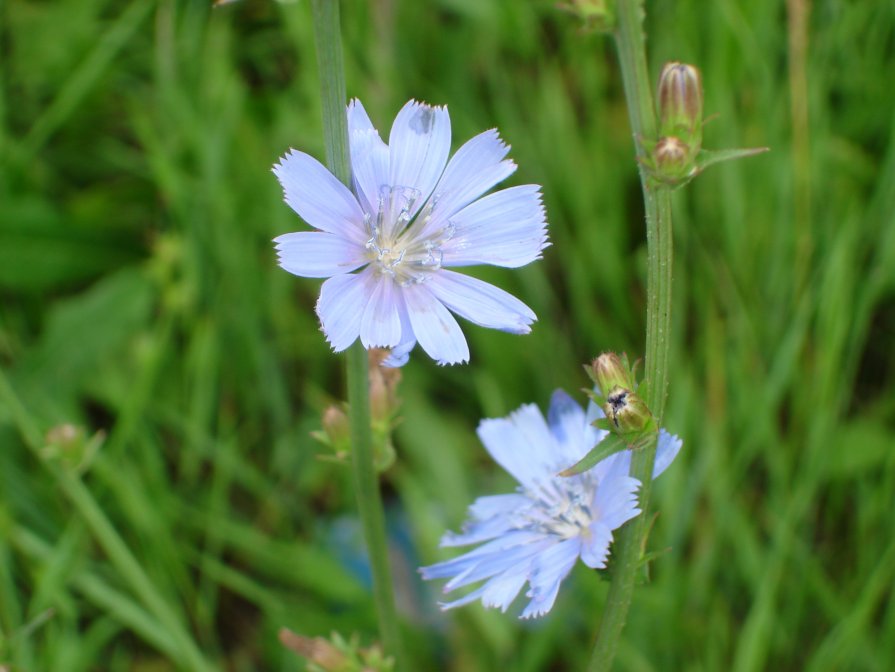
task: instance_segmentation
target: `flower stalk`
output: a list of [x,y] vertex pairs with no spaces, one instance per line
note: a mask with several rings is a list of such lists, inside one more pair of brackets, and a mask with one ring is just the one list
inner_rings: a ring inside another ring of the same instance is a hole
[[[373,589],[383,649],[401,662],[401,645],[390,570],[384,514],[374,456],[372,437],[368,353],[358,340],[348,349],[346,361],[352,464],[359,511],[373,577]],[[346,111],[347,101],[342,53],[338,0],[311,0],[322,100],[324,132],[327,167],[340,181],[350,187],[351,177]]]
[[[671,306],[672,230],[670,188],[651,179],[647,167],[647,152],[643,142],[657,138],[657,122],[648,70],[642,22],[644,9],[642,0],[619,0],[617,4],[617,27],[614,35],[617,47],[632,130],[634,135],[646,213],[648,255],[646,348],[644,398],[657,423],[661,425],[667,388]],[[640,508],[643,513],[626,524],[620,531],[616,549],[608,598],[588,669],[592,672],[610,670],[630,606],[647,528],[653,466],[656,452],[656,440],[632,452],[630,476],[640,481]]]

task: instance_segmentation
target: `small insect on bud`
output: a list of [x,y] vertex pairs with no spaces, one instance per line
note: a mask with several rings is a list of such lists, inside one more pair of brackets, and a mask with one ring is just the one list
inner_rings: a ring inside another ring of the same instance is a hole
[[611,390],[618,388],[634,389],[635,385],[632,374],[626,358],[621,357],[615,353],[605,351],[591,363],[590,367],[586,367],[587,373],[600,389],[604,398],[608,396]]
[[693,66],[676,62],[669,62],[663,68],[659,80],[658,93],[660,125],[659,137],[676,137],[694,154],[701,149],[703,117],[703,93],[700,71]]

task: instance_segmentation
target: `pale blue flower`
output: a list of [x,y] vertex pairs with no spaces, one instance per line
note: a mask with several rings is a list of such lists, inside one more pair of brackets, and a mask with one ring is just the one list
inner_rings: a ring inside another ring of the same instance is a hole
[[354,100],[347,110],[353,185],[350,191],[311,156],[291,149],[273,169],[284,190],[287,204],[317,231],[290,233],[275,238],[281,267],[298,276],[326,278],[316,307],[324,333],[334,351],[343,351],[359,337],[364,346],[393,348],[388,364],[403,365],[416,342],[440,364],[462,363],[469,359],[468,344],[452,312],[478,325],[518,334],[528,333],[537,316],[524,303],[492,284],[446,269],[479,264],[516,268],[538,259],[547,242],[545,214],[538,185],[518,186],[483,195],[514,172],[516,165],[505,158],[509,150],[493,129],[468,140],[448,162],[451,138],[448,109],[409,101],[397,115],[386,146],[359,101]]
[[[554,604],[561,582],[569,574],[579,557],[590,568],[605,568],[613,531],[640,513],[635,494],[641,482],[629,476],[630,452],[626,450],[607,457],[587,472],[573,477],[559,477],[557,473],[574,464],[608,434],[590,424],[604,413],[592,402],[586,412],[564,392],[557,389],[552,398],[547,422],[536,405],[525,405],[506,418],[482,420],[477,433],[491,456],[520,483],[516,493],[481,497],[469,509],[470,518],[460,534],[446,533],[440,542],[442,547],[481,545],[459,557],[420,569],[424,579],[450,579],[444,587],[444,593],[482,581],[486,583],[456,601],[440,604],[444,610],[480,600],[484,606],[507,610],[527,581],[529,587],[525,595],[531,599],[521,614],[522,619],[545,615]],[[675,458],[683,442],[662,429],[658,445],[653,478],[662,473]]]

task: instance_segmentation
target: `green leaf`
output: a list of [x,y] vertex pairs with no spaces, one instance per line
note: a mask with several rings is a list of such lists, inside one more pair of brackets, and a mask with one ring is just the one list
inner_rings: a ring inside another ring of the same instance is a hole
[[584,472],[590,469],[602,460],[620,451],[627,449],[626,443],[618,436],[614,434],[610,434],[599,443],[578,462],[574,465],[560,472],[558,475],[565,477],[573,476]]
[[697,159],[697,173],[702,171],[709,166],[720,162],[744,158],[770,151],[769,147],[762,147],[758,148],[748,148],[717,150],[702,150]]

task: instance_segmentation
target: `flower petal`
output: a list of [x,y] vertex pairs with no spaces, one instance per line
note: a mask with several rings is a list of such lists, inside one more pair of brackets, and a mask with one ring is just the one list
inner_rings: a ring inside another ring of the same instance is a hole
[[428,287],[437,298],[453,312],[478,325],[517,334],[526,334],[530,332],[530,324],[537,319],[530,308],[507,292],[481,280],[443,269],[431,277]]
[[418,194],[409,212],[411,218],[416,214],[431,194],[444,170],[450,150],[451,130],[447,107],[434,107],[411,100],[399,112],[393,124],[389,139],[390,157],[389,184],[397,188],[408,188],[416,190]]
[[609,434],[608,430],[600,429],[594,426],[595,421],[605,417],[604,411],[593,400],[589,400],[586,407],[585,421],[587,428],[586,433],[587,437],[586,444],[589,450],[595,446]]
[[501,140],[495,128],[479,134],[464,144],[450,160],[435,190],[436,200],[433,212],[433,218],[440,217],[448,218],[512,174],[516,169],[516,164],[510,160],[503,160],[510,148]]
[[[627,469],[613,469],[609,475],[600,481],[596,489],[593,502],[593,510],[598,512],[598,519],[611,530],[616,529],[626,522],[639,514],[637,494],[640,484],[638,480],[627,475]],[[623,464],[622,460],[616,460],[617,464]],[[607,460],[612,460],[616,456],[610,456]]]
[[423,284],[414,284],[401,288],[413,332],[422,348],[440,365],[463,363],[469,360],[469,352],[467,342],[456,320],[438,299]]
[[373,289],[368,302],[363,312],[360,329],[360,338],[365,348],[380,347],[392,347],[399,343],[401,336],[401,324],[400,311],[404,310],[402,299],[393,278],[380,276],[375,279]]
[[546,550],[535,559],[533,572],[529,579],[530,588],[526,595],[532,599],[519,617],[523,619],[541,616],[549,612],[555,601],[561,582],[568,576],[578,559],[581,543],[580,537],[572,537]]
[[576,463],[586,455],[588,451],[596,445],[597,439],[595,428],[591,427],[586,418],[585,412],[579,404],[563,390],[557,388],[552,395],[548,412],[548,424],[561,454],[561,460],[571,465]]
[[291,149],[272,169],[283,187],[285,202],[311,226],[362,244],[366,239],[363,227],[364,214],[354,195],[318,161],[307,154]]
[[392,348],[389,354],[381,363],[382,366],[393,368],[399,368],[404,366],[409,360],[409,356],[416,344],[416,339],[404,342],[404,340],[396,346]]
[[589,535],[582,537],[582,543],[580,555],[583,562],[589,567],[596,569],[601,568],[605,568],[609,553],[609,547],[613,539],[612,531],[608,526],[598,519],[589,525]]
[[556,442],[549,430],[541,412],[533,403],[521,407],[506,418],[486,419],[482,420],[477,430],[478,435],[484,446],[496,462],[517,480],[526,489],[536,491],[542,483],[553,479],[559,469],[555,465]]
[[452,609],[472,603],[480,599],[483,595],[487,584],[458,599],[450,602],[439,602],[438,604],[441,610],[444,611]]
[[535,542],[507,547],[481,557],[468,569],[456,575],[444,587],[444,593],[500,574],[520,563],[534,558],[556,544],[556,538],[540,536]]
[[540,187],[536,185],[526,185],[502,190],[476,201],[451,217],[450,221],[455,230],[453,236],[442,246],[444,266],[462,266],[478,264],[488,264],[513,268],[523,266],[539,258],[541,252],[547,245],[545,211],[541,202]]
[[349,102],[347,109],[347,121],[349,134],[358,131],[376,131],[364,107],[359,99],[355,98]]
[[389,150],[387,145],[382,141],[378,132],[373,126],[365,110],[359,100],[353,99],[348,107],[348,117],[349,139],[352,168],[352,175],[356,193],[365,211],[372,215],[377,212],[380,196],[383,186],[387,185],[389,180]]
[[653,472],[654,479],[661,475],[674,460],[678,454],[682,446],[682,440],[678,437],[669,433],[662,428],[660,431]]
[[356,131],[351,134],[350,139],[352,170],[352,177],[356,192],[364,210],[374,217],[378,210],[383,189],[387,187],[389,166],[389,150],[376,131]]
[[469,513],[472,520],[464,525],[462,533],[446,532],[440,542],[440,547],[450,547],[465,546],[490,540],[515,528],[517,524],[515,515],[531,506],[531,501],[527,496],[520,494],[504,494],[478,498],[469,508]]
[[305,277],[327,277],[351,272],[366,263],[363,247],[342,237],[330,233],[320,232],[297,232],[282,235],[274,239],[278,256],[279,265],[290,273]]
[[483,605],[490,608],[499,608],[505,613],[528,579],[530,572],[530,562],[524,561],[496,576],[484,583],[481,597]]
[[316,308],[325,336],[335,352],[343,351],[359,337],[362,316],[371,291],[369,284],[371,272],[366,270],[358,274],[345,274],[333,276],[323,283]]
[[401,337],[399,343],[392,348],[388,356],[382,361],[382,365],[391,368],[396,368],[404,366],[409,360],[409,356],[416,344],[416,340],[406,307],[403,303],[403,294],[401,295],[402,304],[399,310],[401,325]]
[[478,565],[487,558],[503,556],[508,549],[525,546],[536,552],[548,538],[542,533],[537,533],[526,530],[512,530],[498,539],[493,540],[458,557],[418,569],[425,580],[462,576],[466,576]]

